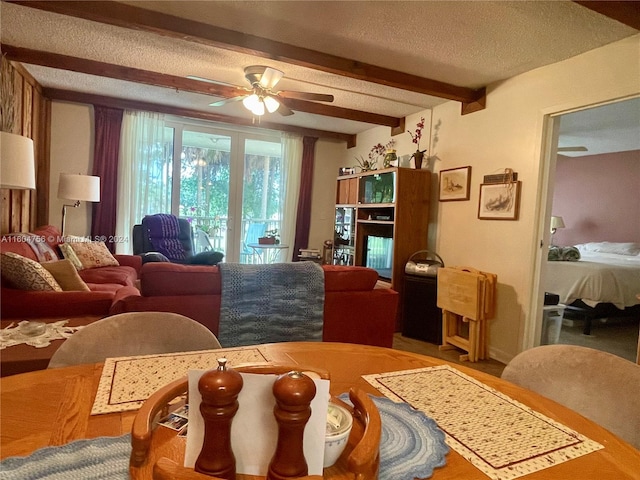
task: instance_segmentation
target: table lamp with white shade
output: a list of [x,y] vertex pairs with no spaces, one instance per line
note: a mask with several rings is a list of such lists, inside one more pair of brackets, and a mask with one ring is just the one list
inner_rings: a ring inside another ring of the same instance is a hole
[[27,137],[6,132],[0,132],[0,188],[13,189],[35,189],[35,170],[34,149],[33,140]]
[[551,216],[550,228],[551,234],[551,243],[553,246],[553,236],[558,228],[565,228],[565,225],[562,217],[560,216]]
[[63,236],[65,233],[66,207],[72,207],[76,208],[80,205],[81,201],[96,202],[100,202],[100,177],[78,174],[72,174],[60,173],[58,189],[58,198],[68,200],[74,200],[74,204],[64,204],[62,210],[62,227],[61,229]]

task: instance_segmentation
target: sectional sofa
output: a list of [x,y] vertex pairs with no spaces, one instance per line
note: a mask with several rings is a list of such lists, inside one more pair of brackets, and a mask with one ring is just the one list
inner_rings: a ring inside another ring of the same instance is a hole
[[[325,285],[323,341],[355,343],[391,347],[393,342],[398,304],[398,292],[388,288],[376,288],[378,275],[375,270],[363,267],[323,265]],[[217,266],[196,266],[161,262],[144,264],[140,270],[141,290],[140,295],[119,298],[112,307],[112,313],[155,310],[176,312],[197,320],[217,335],[220,317],[221,289],[221,276]]]
[[[79,270],[78,274],[88,287],[88,291],[41,291],[20,289],[9,283],[3,274],[0,301],[0,311],[2,319],[27,319],[48,317],[105,316],[109,315],[114,302],[121,298],[133,295],[139,295],[139,291],[136,287],[139,272],[142,265],[141,257],[132,255],[114,255],[119,265],[106,266]],[[0,253],[12,252],[37,262],[43,261],[38,256],[38,249],[50,255],[56,255],[56,258],[47,258],[47,261],[62,259],[58,246],[64,242],[58,227],[47,225],[27,234],[17,234],[3,235],[0,239]]]
[[[34,291],[15,288],[3,279],[0,306],[3,320],[94,315],[98,318],[119,313],[138,311],[163,311],[179,313],[198,321],[217,334],[220,316],[221,279],[218,267],[158,262],[142,264],[141,257],[134,255],[114,255],[120,265],[85,269],[78,272],[90,291]],[[325,277],[325,290],[323,336],[324,341],[356,343],[392,347],[398,304],[398,292],[388,288],[376,288],[378,273],[369,268],[324,265],[323,269]],[[17,240],[14,236],[2,236],[1,253],[12,252],[38,261],[38,257],[27,242]],[[31,233],[57,252],[62,239],[57,227],[45,226]]]

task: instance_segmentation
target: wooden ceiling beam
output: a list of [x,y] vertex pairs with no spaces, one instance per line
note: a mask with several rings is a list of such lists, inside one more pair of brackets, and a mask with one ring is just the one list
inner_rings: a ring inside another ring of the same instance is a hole
[[[2,48],[3,52],[9,60],[22,63],[42,66],[138,83],[225,98],[235,97],[247,93],[245,89],[237,87],[214,84],[181,77],[101,62],[3,44]],[[283,103],[295,110],[303,112],[385,126],[396,128],[403,122],[401,118],[371,113],[301,100],[283,99]]]
[[60,89],[43,88],[43,94],[47,99],[94,105],[99,105],[117,108],[147,111],[230,124],[280,131],[284,131],[307,136],[345,141],[348,149],[356,145],[356,135],[287,125],[262,120],[256,124],[250,119],[235,117],[214,113],[152,103],[84,93]]
[[484,88],[477,90],[458,86],[333,55],[223,28],[117,2],[103,1],[30,1],[10,0],[11,3],[121,27],[144,31],[270,59],[360,80],[432,96],[461,102],[463,113],[478,110],[484,108],[486,92]]
[[600,1],[596,0],[582,1],[574,0],[574,2],[600,14],[608,17],[640,31],[640,2],[636,1]]

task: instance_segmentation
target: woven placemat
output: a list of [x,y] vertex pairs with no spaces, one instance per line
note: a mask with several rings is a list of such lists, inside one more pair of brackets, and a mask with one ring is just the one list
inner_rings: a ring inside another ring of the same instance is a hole
[[238,347],[224,349],[176,353],[110,358],[105,361],[96,396],[92,409],[91,415],[134,410],[138,409],[147,398],[156,391],[171,382],[187,375],[188,371],[192,369],[210,369],[217,366],[217,359],[221,357],[227,358],[229,367],[243,363],[260,363],[269,361],[268,357],[257,347]]
[[0,480],[129,480],[129,459],[131,451],[131,439],[130,434],[116,437],[101,437],[90,439],[78,440],[62,446],[55,446],[42,448],[25,457],[12,457],[4,459],[0,464]]
[[520,403],[448,365],[362,376],[366,380],[386,396],[394,401],[405,402],[434,419],[440,428],[445,432],[447,444],[487,475],[494,480],[509,480],[535,472],[603,448],[601,445]]

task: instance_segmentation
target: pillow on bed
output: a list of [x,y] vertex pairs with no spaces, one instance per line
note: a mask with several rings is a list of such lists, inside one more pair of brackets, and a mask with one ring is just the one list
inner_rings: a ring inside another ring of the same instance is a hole
[[635,256],[640,254],[640,243],[628,242],[621,243],[615,242],[591,242],[588,243],[576,245],[578,249],[584,252],[605,253],[610,253],[614,254]]

